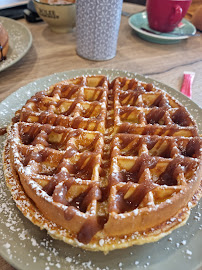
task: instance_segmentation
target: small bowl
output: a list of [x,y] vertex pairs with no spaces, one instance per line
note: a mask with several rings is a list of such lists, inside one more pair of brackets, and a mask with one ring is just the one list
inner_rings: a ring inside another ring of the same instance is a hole
[[53,0],[34,0],[34,4],[37,12],[38,14],[41,18],[43,20],[50,26],[51,30],[57,33],[66,33],[72,30],[72,29],[75,25],[76,19],[76,10],[75,3],[68,2],[64,0],[63,1],[61,0],[57,2]]

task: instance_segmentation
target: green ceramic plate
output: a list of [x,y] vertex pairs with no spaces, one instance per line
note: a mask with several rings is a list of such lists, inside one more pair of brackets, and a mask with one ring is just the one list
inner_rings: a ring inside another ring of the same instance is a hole
[[[175,231],[170,235],[155,243],[146,244],[142,246],[134,246],[126,249],[113,251],[106,255],[100,252],[93,253],[69,246],[61,241],[53,239],[47,235],[46,231],[42,231],[23,216],[19,210],[17,209],[5,184],[1,164],[0,173],[0,254],[11,264],[16,268],[22,270],[55,270],[59,269],[82,270],[88,269],[97,270],[110,270],[114,269],[119,270],[145,269],[152,270],[168,270],[173,269],[194,270],[198,269],[202,265],[201,258],[201,246],[202,226],[200,220],[201,213],[202,213],[200,204],[193,209],[187,224]],[[200,129],[202,132],[202,121],[200,117],[200,108],[188,98],[175,90],[165,85],[151,79],[132,73],[125,71],[98,69],[91,69],[87,70],[82,70],[70,71],[52,75],[33,82],[21,88],[6,99],[0,105],[0,128],[8,124],[15,111],[22,106],[27,99],[36,92],[45,88],[59,81],[81,75],[94,74],[104,74],[108,76],[110,80],[118,76],[126,76],[132,78],[136,78],[148,82],[152,82],[157,86],[165,90],[183,103],[187,107],[198,123]],[[4,136],[0,136],[0,147],[2,151],[3,146]]]
[[30,48],[32,44],[32,36],[30,30],[24,25],[12,19],[4,17],[0,17],[0,22],[4,27],[7,31],[9,36],[9,47],[7,57],[5,61],[0,62],[0,72],[11,66],[17,62],[27,53]]
[[[150,42],[162,44],[171,44],[176,43],[182,40],[187,39],[190,35],[194,35],[196,32],[194,25],[189,22],[185,19],[182,19],[180,27],[175,28],[175,30],[171,32],[167,33],[161,33],[153,30],[149,27],[146,10],[143,12],[137,13],[131,16],[128,21],[129,25],[134,29],[138,36]],[[144,29],[155,32],[157,34],[150,33],[144,30]]]

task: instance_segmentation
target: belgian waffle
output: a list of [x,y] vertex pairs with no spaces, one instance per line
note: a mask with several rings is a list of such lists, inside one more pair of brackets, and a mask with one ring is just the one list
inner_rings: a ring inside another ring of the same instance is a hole
[[[58,83],[45,90],[34,95],[16,114],[8,130],[7,141],[4,152],[5,175],[8,186],[18,207],[34,224],[46,229],[53,236],[73,245],[92,250],[101,250],[105,252],[114,249],[156,241],[169,233],[174,229],[184,224],[189,216],[191,207],[196,204],[201,194],[201,143],[196,124],[187,110],[176,100],[164,91],[154,87],[154,85],[141,82],[135,79],[117,78],[110,83],[105,76],[84,76]],[[22,207],[22,200],[26,201]]]

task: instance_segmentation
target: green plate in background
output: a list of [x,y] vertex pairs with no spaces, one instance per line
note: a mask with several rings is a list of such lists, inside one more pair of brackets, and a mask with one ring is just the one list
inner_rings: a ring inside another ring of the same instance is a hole
[[[169,269],[198,270],[202,266],[201,253],[201,247],[202,227],[200,217],[202,213],[200,204],[192,209],[191,215],[186,225],[176,230],[168,236],[155,243],[146,244],[141,246],[135,246],[125,249],[112,251],[105,255],[101,252],[90,252],[69,246],[61,241],[55,240],[48,236],[45,230],[42,231],[21,214],[15,205],[5,184],[2,170],[1,159],[0,162],[0,217],[1,221],[0,226],[0,255],[16,268],[22,270],[55,270],[59,269],[82,270],[88,269],[97,270],[110,270],[114,269],[119,270],[145,269],[152,270],[171,270]],[[84,75],[104,74],[108,76],[110,80],[118,76],[134,78],[147,82],[152,83],[166,91],[180,101],[189,111],[197,122],[201,133],[202,131],[201,109],[192,101],[180,93],[166,85],[140,75],[125,71],[98,69],[90,69],[86,70],[75,70],[51,75],[33,82],[21,88],[3,101],[0,105],[0,128],[8,124],[13,116],[15,111],[21,107],[25,102],[29,98],[35,93],[59,81],[77,76]],[[0,150],[2,150],[5,136],[0,136]]]
[[[142,37],[141,38],[150,42],[162,44],[171,44],[179,42],[182,40],[187,39],[190,35],[194,35],[196,33],[196,29],[194,25],[189,22],[185,19],[182,19],[181,24],[181,26],[174,29],[174,31],[167,33],[163,33],[157,32],[153,30],[149,27],[146,10],[143,12],[137,13],[131,16],[128,21],[129,25],[134,29],[138,36]],[[142,28],[146,29],[146,30],[155,32],[159,34],[156,34],[150,33],[142,29]]]

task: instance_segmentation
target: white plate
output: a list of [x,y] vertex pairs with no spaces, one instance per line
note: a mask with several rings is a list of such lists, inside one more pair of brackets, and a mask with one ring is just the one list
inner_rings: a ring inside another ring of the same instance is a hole
[[30,30],[24,25],[19,22],[9,18],[4,17],[0,17],[0,22],[4,27],[7,31],[9,36],[9,46],[8,53],[6,59],[6,60],[0,62],[0,72],[11,66],[17,62],[27,53],[30,48],[32,44],[32,36]]
[[[16,268],[22,270],[54,270],[61,269],[80,270],[84,269],[101,270],[110,270],[114,269],[119,270],[145,269],[152,270],[168,270],[173,269],[194,270],[198,270],[201,265],[201,246],[202,226],[200,220],[200,216],[202,213],[200,204],[193,209],[187,224],[175,231],[170,235],[155,243],[146,244],[142,246],[134,246],[126,249],[113,251],[106,255],[100,252],[93,253],[72,247],[58,240],[54,240],[47,235],[46,231],[42,231],[36,226],[26,219],[16,207],[4,182],[3,172],[1,165],[0,172],[0,217],[1,221],[0,228],[0,255]],[[190,112],[201,127],[202,121],[200,117],[200,109],[194,102],[175,90],[165,85],[151,79],[132,73],[125,71],[97,69],[91,69],[87,70],[80,70],[65,72],[42,78],[23,87],[11,95],[0,104],[0,128],[8,124],[15,111],[23,105],[28,98],[36,92],[45,88],[59,81],[81,75],[94,74],[103,74],[108,75],[110,80],[118,76],[134,78],[148,82],[152,82],[157,86],[165,90],[176,98],[187,107]],[[3,145],[4,136],[0,136],[0,151]]]

